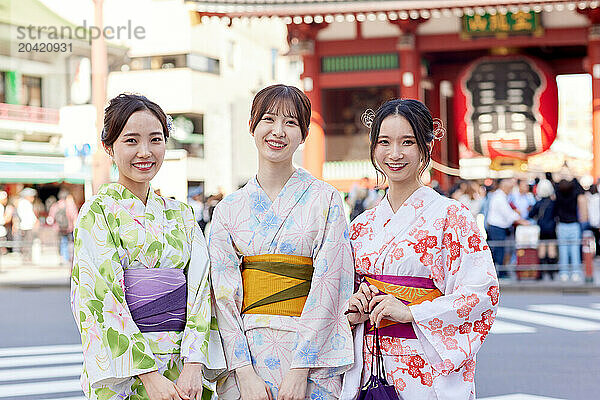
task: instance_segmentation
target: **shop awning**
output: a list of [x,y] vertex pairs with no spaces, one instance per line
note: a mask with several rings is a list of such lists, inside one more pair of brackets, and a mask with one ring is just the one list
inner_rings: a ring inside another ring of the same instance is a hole
[[4,155],[0,157],[0,183],[21,183],[40,184],[56,182],[65,182],[77,184],[83,184],[85,181],[85,175],[81,172],[65,175],[64,158],[40,157],[10,156]]

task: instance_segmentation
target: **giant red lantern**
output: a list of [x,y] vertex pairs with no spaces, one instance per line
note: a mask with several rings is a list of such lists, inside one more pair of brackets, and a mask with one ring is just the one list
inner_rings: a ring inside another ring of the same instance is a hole
[[474,152],[491,158],[502,157],[525,159],[548,149],[556,137],[558,121],[558,91],[554,74],[544,63],[531,57],[520,56],[497,56],[480,58],[466,67],[456,82],[455,99],[456,131],[461,142]]

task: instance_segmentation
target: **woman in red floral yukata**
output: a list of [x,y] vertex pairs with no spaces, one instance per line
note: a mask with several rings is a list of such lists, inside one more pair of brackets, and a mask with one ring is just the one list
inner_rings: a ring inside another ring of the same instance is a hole
[[386,378],[395,387],[400,399],[411,400],[439,399],[462,400],[475,398],[475,356],[490,330],[497,310],[499,294],[497,277],[490,252],[469,210],[459,202],[446,198],[421,183],[421,176],[430,162],[434,139],[441,139],[444,133],[441,123],[433,119],[428,109],[419,101],[408,99],[396,99],[383,104],[376,113],[366,112],[362,119],[370,128],[370,142],[371,160],[378,173],[384,175],[389,185],[388,193],[378,206],[361,214],[352,222],[350,231],[359,288],[349,302],[348,319],[355,328],[355,367],[346,374],[342,399],[354,399],[361,384],[370,377],[373,324],[379,328]]

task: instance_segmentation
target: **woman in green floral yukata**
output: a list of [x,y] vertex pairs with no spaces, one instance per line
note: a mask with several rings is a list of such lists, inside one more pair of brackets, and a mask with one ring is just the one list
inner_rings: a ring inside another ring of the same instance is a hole
[[105,185],[82,206],[75,232],[75,253],[72,280],[71,305],[82,340],[84,359],[81,381],[84,392],[89,399],[113,400],[120,399],[143,400],[201,399],[203,391],[203,378],[213,382],[225,368],[224,356],[211,302],[209,276],[209,258],[205,241],[190,207],[178,201],[158,196],[151,188],[150,181],[160,169],[165,153],[165,143],[169,135],[170,120],[159,106],[140,95],[121,94],[110,101],[105,113],[102,143],[119,170],[119,182]]

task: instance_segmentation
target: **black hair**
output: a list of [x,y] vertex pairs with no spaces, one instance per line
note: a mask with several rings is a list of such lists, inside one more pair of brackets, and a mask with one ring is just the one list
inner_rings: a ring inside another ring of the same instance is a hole
[[104,122],[101,139],[105,146],[111,147],[118,138],[132,114],[138,111],[146,110],[155,115],[161,124],[165,141],[169,136],[169,130],[167,122],[167,116],[160,106],[141,95],[130,94],[122,93],[109,101],[109,105],[105,109]]

